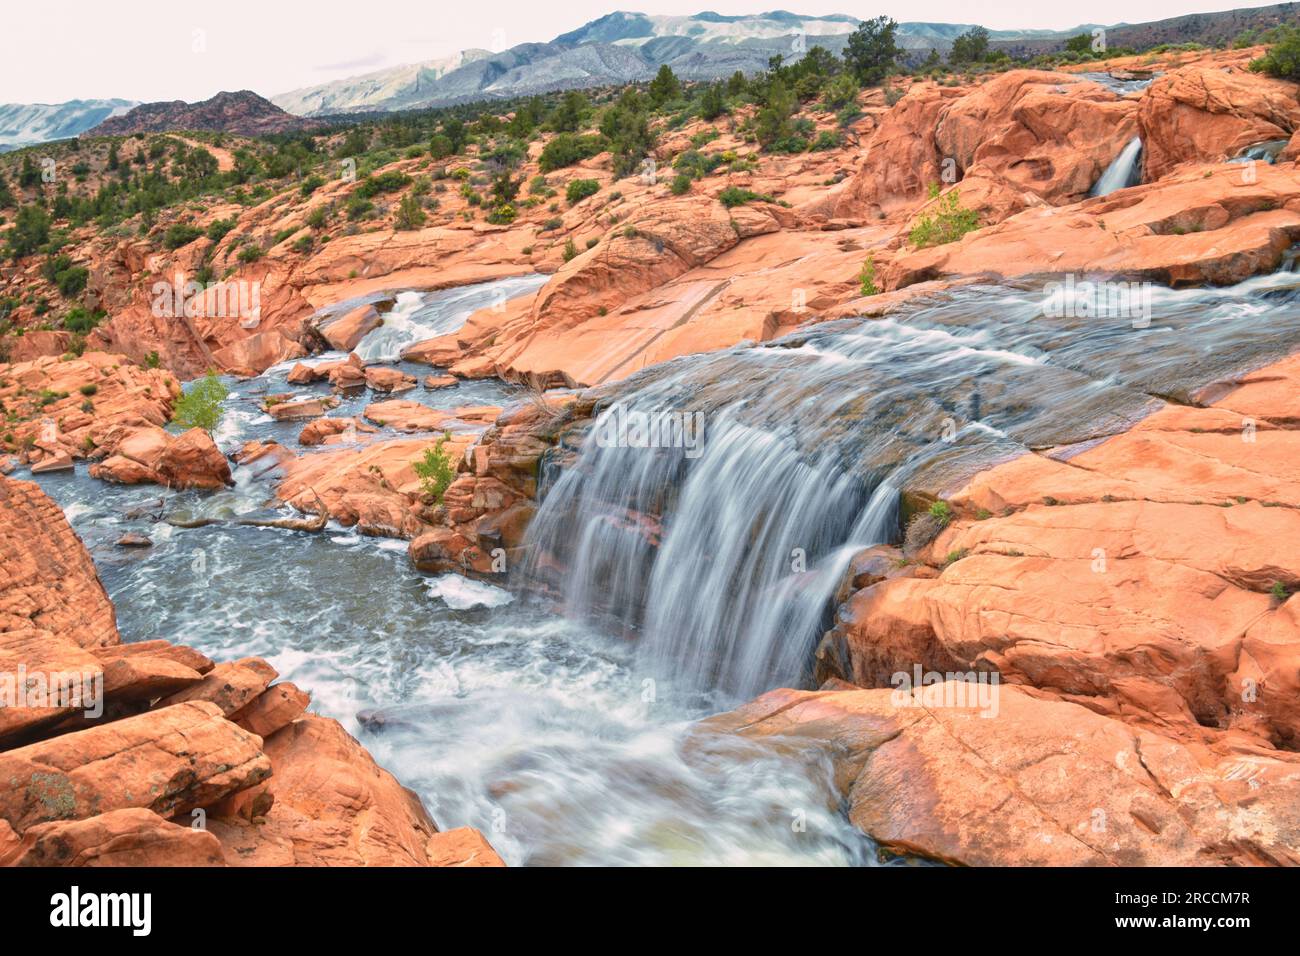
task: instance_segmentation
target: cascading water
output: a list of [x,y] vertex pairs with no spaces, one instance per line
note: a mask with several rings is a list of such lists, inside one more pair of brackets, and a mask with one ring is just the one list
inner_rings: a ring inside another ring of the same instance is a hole
[[[1153,315],[1099,317],[1093,284],[1072,285],[1059,317],[1044,318],[1044,288],[959,290],[907,318],[830,323],[770,344],[686,358],[650,369],[610,391],[574,462],[550,488],[529,531],[524,578],[544,578],[562,593],[569,616],[615,619],[638,632],[637,645],[647,670],[670,675],[677,685],[716,688],[741,697],[803,680],[831,598],[852,553],[865,546],[897,538],[899,489],[906,486],[938,494],[987,464],[1035,448],[1075,445],[1121,431],[1161,404],[1156,395],[1190,399],[1189,366],[1200,384],[1257,361],[1300,336],[1300,318],[1262,304],[1268,296],[1295,297],[1296,277],[1281,273],[1232,290],[1146,290]],[[642,421],[700,415],[705,440],[696,458],[684,447],[647,447],[645,440],[616,441],[618,426],[638,414]],[[1264,306],[1287,328],[1269,342],[1251,333],[1250,313]]]
[[1141,180],[1141,172],[1142,142],[1140,137],[1134,137],[1107,168],[1088,194],[1093,197],[1105,196],[1115,191],[1139,184]]
[[[649,369],[605,395],[625,408],[697,409],[706,415],[702,450],[601,447],[594,433],[547,493],[529,543],[564,564],[573,615],[420,575],[409,565],[404,541],[366,538],[336,525],[316,534],[224,522],[187,530],[153,518],[178,509],[233,517],[261,509],[271,492],[256,466],[237,467],[234,490],[175,493],[152,486],[113,486],[88,477],[84,467],[34,476],[61,505],[94,556],[126,640],[168,637],[223,660],[258,654],[313,696],[313,710],[338,719],[403,783],[418,792],[440,827],[479,826],[510,864],[872,863],[871,845],[844,819],[827,754],[728,738],[700,745],[691,722],[734,703],[734,696],[702,690],[714,678],[737,694],[797,681],[843,563],[856,545],[897,530],[898,489],[939,489],[992,459],[1112,433],[1159,404],[1152,394],[1189,402],[1199,387],[1294,350],[1300,339],[1300,274],[1280,273],[1226,289],[1152,290],[1150,323],[1097,318],[1085,286],[1070,287],[1065,316],[1043,317],[1043,287],[961,288],[898,319],[832,322],[767,345],[696,356]],[[267,378],[239,384],[226,412],[242,411],[222,447],[255,437],[292,443],[297,425],[261,420],[256,390],[284,391],[281,368]],[[415,397],[447,405],[509,401],[501,383],[468,382]],[[580,619],[608,606],[640,635],[629,643]],[[127,550],[113,545],[125,530],[148,534],[152,548]],[[791,807],[806,812],[806,830],[791,830]],[[807,572],[796,572],[794,548],[805,550]]]
[[[476,311],[527,293],[539,288],[548,278],[544,275],[529,275],[433,292],[404,291],[397,294],[390,310],[384,314],[382,325],[367,334],[354,350],[364,362],[395,362],[406,347],[427,339],[459,330],[470,316]],[[335,306],[330,313],[343,314],[345,310]]]

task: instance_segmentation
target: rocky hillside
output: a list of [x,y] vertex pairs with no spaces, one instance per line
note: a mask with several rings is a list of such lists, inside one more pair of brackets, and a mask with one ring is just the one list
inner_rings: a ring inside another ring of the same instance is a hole
[[105,120],[87,132],[92,136],[129,135],[137,133],[153,133],[177,130],[212,131],[251,135],[293,132],[311,127],[311,123],[292,116],[269,101],[249,90],[235,92],[221,92],[207,100],[195,103],[176,101],[141,104],[124,113]]

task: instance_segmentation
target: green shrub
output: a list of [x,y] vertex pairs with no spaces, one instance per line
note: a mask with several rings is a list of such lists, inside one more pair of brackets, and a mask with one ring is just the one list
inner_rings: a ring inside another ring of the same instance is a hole
[[576,179],[569,182],[566,188],[566,198],[569,204],[573,205],[596,193],[600,189],[598,181],[591,179]]
[[1282,27],[1279,41],[1271,47],[1266,54],[1250,63],[1250,69],[1271,76],[1300,82],[1300,27],[1290,28]]
[[393,192],[400,190],[411,182],[411,178],[398,170],[390,170],[375,176],[369,176],[362,180],[354,191],[354,195],[358,195],[363,198],[368,199],[380,193]]
[[145,368],[158,369],[161,364],[159,353],[156,351],[150,351],[145,357],[144,362]]
[[235,220],[231,219],[218,219],[210,223],[206,231],[206,237],[215,244],[220,242],[235,226]]
[[578,253],[576,246],[572,238],[566,240],[563,252],[563,261],[567,263],[575,257]]
[[747,189],[731,186],[723,190],[718,197],[719,201],[727,208],[732,208],[752,201],[775,202],[774,198],[767,194],[758,194]]
[[582,160],[596,155],[604,149],[603,137],[596,135],[581,135],[574,133],[560,133],[545,145],[539,158],[539,169],[544,173],[570,166]]
[[434,447],[426,450],[422,458],[411,465],[420,481],[421,489],[424,495],[433,499],[435,505],[440,504],[447,489],[454,478],[455,471],[449,458],[443,449],[445,444],[451,437],[448,432],[437,440]]
[[175,250],[197,239],[203,235],[203,230],[188,224],[178,223],[166,228],[163,237],[163,245],[170,250]]
[[74,306],[63,319],[64,328],[74,333],[85,334],[94,328],[98,321],[96,317],[87,312],[84,308]]
[[931,504],[928,510],[930,516],[940,521],[945,525],[949,523],[953,517],[953,513],[948,503],[942,500],[938,500]]
[[250,243],[241,247],[238,256],[239,261],[246,264],[251,263],[261,258],[264,253],[261,247],[254,243]]
[[933,210],[920,218],[909,234],[909,240],[918,249],[954,242],[970,232],[979,228],[979,213],[961,206],[957,190],[952,190],[936,202]]
[[423,227],[427,218],[415,193],[407,193],[400,201],[394,222],[395,229],[403,231],[414,231]]
[[318,206],[309,213],[306,217],[305,222],[308,227],[318,230],[324,226],[327,220],[329,212],[327,206]]
[[864,263],[859,276],[861,295],[865,297],[877,295],[880,291],[876,282],[876,267],[873,258],[869,256]]
[[194,382],[176,403],[171,422],[184,428],[200,427],[209,432],[213,431],[219,422],[222,414],[221,404],[230,392],[214,371],[209,371],[204,377]]
[[690,190],[692,180],[691,176],[684,173],[679,173],[674,176],[670,186],[670,190],[673,195],[682,195],[686,193]]

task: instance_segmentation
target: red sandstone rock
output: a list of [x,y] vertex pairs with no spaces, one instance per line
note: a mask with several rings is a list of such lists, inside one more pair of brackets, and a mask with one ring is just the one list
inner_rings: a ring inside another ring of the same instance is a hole
[[180,867],[224,865],[220,842],[205,830],[174,824],[148,809],[130,808],[115,810],[80,820],[41,823],[27,829],[20,843],[6,851],[0,841],[0,866],[153,866]]
[[967,865],[1193,865],[1299,863],[1300,815],[1297,808],[1300,761],[1294,754],[1226,747],[1216,753],[1186,746],[1069,703],[1047,700],[1016,686],[985,687],[985,698],[972,698],[974,684],[950,681],[909,692],[888,689],[809,692],[775,690],[734,712],[706,721],[703,728],[794,745],[830,746],[838,782],[848,799],[850,820],[889,850]]
[[1297,101],[1297,84],[1253,74],[1194,65],[1166,72],[1154,80],[1139,101],[1138,121],[1144,145],[1144,174],[1147,182],[1167,176],[1175,167],[1188,162],[1220,162],[1237,154],[1242,148],[1266,141],[1288,138],[1300,128],[1300,105]]
[[258,783],[270,775],[271,763],[261,751],[260,740],[225,720],[219,707],[205,701],[191,701],[0,753],[0,774],[19,783],[0,792],[0,815],[19,833],[40,822],[76,819],[120,808],[143,807],[167,816],[212,803],[224,795]]
[[364,370],[366,386],[375,391],[388,392],[404,391],[415,387],[417,383],[415,379],[395,368],[379,366],[371,366]]
[[352,351],[368,333],[381,325],[383,321],[382,317],[373,305],[367,304],[358,307],[319,329],[324,338],[328,341],[332,348],[343,351]]
[[220,488],[232,483],[229,465],[206,431],[200,428],[192,428],[177,436],[157,427],[145,425],[131,428],[116,428],[105,436],[102,449],[107,455],[104,461],[91,466],[90,472],[93,477],[126,484],[150,482],[177,488]]

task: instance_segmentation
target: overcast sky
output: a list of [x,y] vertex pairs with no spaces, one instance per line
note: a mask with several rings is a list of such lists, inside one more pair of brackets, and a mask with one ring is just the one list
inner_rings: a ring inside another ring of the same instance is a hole
[[467,48],[503,49],[518,43],[546,41],[616,9],[653,14],[692,14],[706,9],[729,15],[783,8],[809,15],[844,13],[866,18],[884,13],[900,21],[977,22],[991,28],[1068,28],[1083,23],[1141,22],[1190,13],[1268,5],[1268,0],[1094,0],[1084,3],[1045,3],[1040,0],[974,3],[969,0],[888,0],[868,6],[843,0],[604,0],[488,0],[474,4],[400,0],[205,0],[132,0],[125,4],[91,0],[69,0],[52,7],[30,2],[9,3],[4,15],[6,39],[0,78],[0,102],[59,102],[76,98],[122,98],[144,101],[206,98],[222,90],[251,89],[268,97],[295,88],[395,65],[442,57]]

